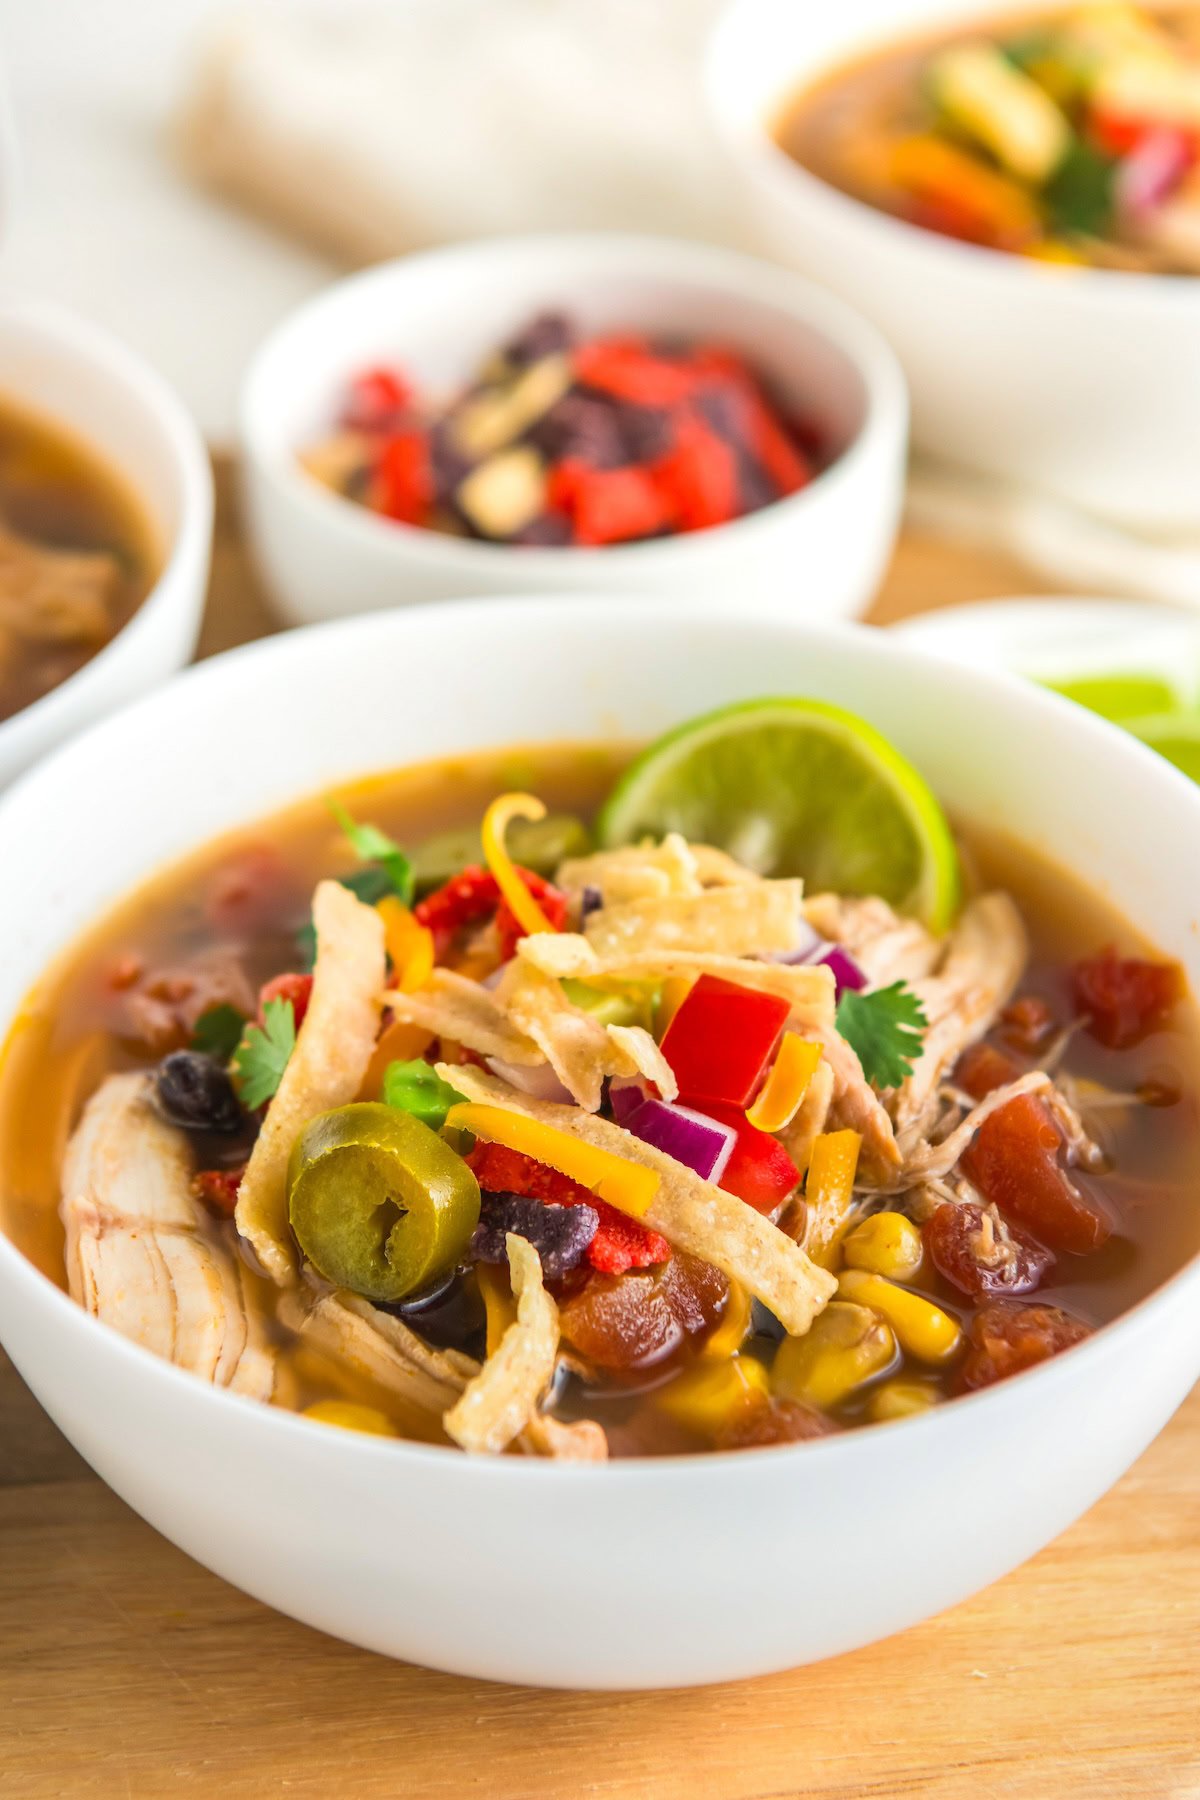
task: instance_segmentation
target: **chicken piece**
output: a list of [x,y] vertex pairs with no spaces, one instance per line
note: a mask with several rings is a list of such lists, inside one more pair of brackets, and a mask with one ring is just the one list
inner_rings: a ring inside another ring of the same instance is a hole
[[[834,1030],[820,1035],[825,1060],[832,1070],[833,1088],[825,1126],[828,1130],[851,1129],[859,1133],[863,1140],[857,1179],[869,1185],[888,1184],[900,1166],[901,1156],[890,1115],[866,1079],[859,1059],[852,1047]],[[801,1035],[816,1037],[816,1033],[805,1031]]]
[[118,561],[111,554],[70,552],[46,547],[19,536],[0,524],[0,625],[19,637],[39,643],[100,647],[113,632],[111,603],[119,573]]
[[265,1272],[281,1287],[296,1279],[296,1263],[289,1225],[286,1180],[288,1158],[299,1132],[318,1114],[353,1101],[361,1090],[378,1034],[386,967],[383,923],[378,913],[361,902],[337,881],[325,880],[317,885],[312,906],[318,947],[311,998],[293,1050],[253,1150],[239,1189],[235,1218],[239,1232],[251,1244]]
[[1017,909],[1007,894],[996,892],[979,897],[967,906],[947,945],[944,959],[934,974],[911,983],[929,1020],[921,1052],[906,1082],[890,1096],[889,1110],[898,1132],[922,1114],[939,1085],[965,1049],[985,1034],[1017,988],[1028,957],[1028,939]]
[[863,970],[871,987],[886,986],[898,980],[912,982],[929,975],[937,963],[943,947],[918,921],[902,917],[879,897],[852,898],[824,892],[806,900],[803,911],[807,922],[824,937],[843,946]]
[[249,1286],[251,1279],[229,1247],[219,1239],[191,1190],[191,1155],[183,1134],[160,1119],[150,1104],[150,1078],[140,1072],[109,1077],[89,1101],[64,1158],[62,1214],[66,1235],[66,1265],[70,1295],[89,1312],[143,1347],[212,1383],[266,1401],[275,1389],[275,1359]]

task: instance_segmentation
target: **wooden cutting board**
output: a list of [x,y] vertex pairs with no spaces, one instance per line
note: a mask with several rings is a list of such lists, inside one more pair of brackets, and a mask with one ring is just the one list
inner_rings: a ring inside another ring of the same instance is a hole
[[[712,1690],[620,1696],[553,1694],[466,1681],[387,1661],[331,1640],[263,1608],[194,1564],[130,1512],[68,1447],[0,1354],[0,1795],[19,1800],[142,1800],[175,1794],[248,1800],[283,1794],[332,1800],[524,1800],[528,1795],[564,1800],[771,1800],[816,1796],[855,1800],[1200,1800],[1200,1389],[1122,1484],[1044,1553],[976,1599],[889,1642],[812,1668]],[[916,538],[903,543],[873,617],[880,621],[950,602],[1046,588],[1018,566]],[[224,469],[214,579],[202,650],[209,653],[273,628],[247,562]],[[895,1545],[896,1556],[937,1557],[939,1496],[931,1470],[928,1539]],[[820,1520],[762,1520],[762,1529],[805,1540],[820,1555]],[[890,1531],[886,1491],[879,1492],[879,1531]],[[418,1531],[420,1521],[397,1519],[397,1531]]]

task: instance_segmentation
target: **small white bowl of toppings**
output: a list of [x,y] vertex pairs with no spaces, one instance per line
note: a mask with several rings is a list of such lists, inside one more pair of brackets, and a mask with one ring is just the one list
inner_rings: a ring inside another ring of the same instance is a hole
[[912,389],[917,445],[951,460],[1044,490],[1083,507],[1149,529],[1200,525],[1200,440],[1195,417],[1200,370],[1200,48],[1193,7],[1083,7],[1012,16],[992,0],[859,0],[853,7],[812,12],[783,0],[734,0],[712,37],[707,74],[711,108],[736,165],[766,248],[793,268],[821,279],[883,329],[899,355]]
[[593,235],[484,241],[389,263],[340,283],[286,320],[257,355],[244,388],[241,425],[248,517],[256,552],[280,611],[296,622],[483,592],[634,590],[687,600],[771,603],[797,616],[839,619],[867,605],[894,543],[902,494],[907,415],[904,385],[888,348],[844,306],[793,277],[733,253],[648,238]]
[[210,464],[196,428],[166,384],[122,345],[65,310],[16,301],[0,308],[0,784],[72,733],[178,670],[190,657],[199,627],[207,579],[213,503]]

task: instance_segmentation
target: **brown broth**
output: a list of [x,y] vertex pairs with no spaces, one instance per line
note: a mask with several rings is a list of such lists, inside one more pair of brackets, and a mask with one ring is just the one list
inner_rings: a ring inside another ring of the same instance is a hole
[[[74,675],[128,623],[154,582],[161,560],[161,549],[145,509],[120,476],[83,443],[58,424],[43,419],[0,397],[0,722],[8,718]],[[26,554],[28,545],[52,558],[33,569]]]
[[[151,1065],[155,1058],[124,1035],[129,990],[113,987],[114,970],[182,970],[216,951],[239,959],[252,987],[296,963],[295,933],[306,920],[316,878],[349,870],[346,846],[322,799],[314,797],[256,827],[229,835],[153,878],[67,951],[33,989],[0,1057],[0,1223],[26,1256],[55,1282],[65,1286],[58,1206],[63,1149],[88,1095],[111,1070]],[[1132,1050],[1113,1053],[1079,1032],[1067,1059],[1072,1071],[1124,1092],[1150,1080],[1170,1085],[1182,1096],[1171,1106],[1114,1111],[1100,1131],[1115,1167],[1100,1183],[1121,1222],[1112,1241],[1083,1265],[1061,1258],[1058,1284],[1038,1294],[1099,1325],[1143,1298],[1200,1249],[1196,1138],[1200,1084],[1200,1015],[1188,1000],[1171,1025]],[[515,749],[410,768],[358,784],[340,795],[358,818],[370,818],[410,845],[437,831],[475,824],[492,796],[514,786],[533,788],[553,807],[590,815],[629,756],[624,749],[572,745]],[[1034,954],[1021,992],[1045,995],[1066,1016],[1067,967],[1106,942],[1128,953],[1152,954],[1110,906],[1038,855],[974,827],[962,828],[969,866],[980,882],[1009,889],[1030,928]],[[563,1415],[597,1416],[606,1427],[614,1454],[699,1448],[663,1421],[646,1395],[677,1373],[686,1356],[597,1389],[572,1380],[558,1402]],[[409,1436],[442,1441],[436,1420],[402,1416],[395,1402],[279,1330],[288,1349],[282,1403],[302,1407],[322,1398],[352,1398],[383,1408]],[[229,894],[231,872],[254,870],[265,902],[259,910],[226,906],[220,926],[213,925],[214,897]],[[934,1274],[916,1284],[963,1319],[971,1305]],[[213,1222],[212,1232],[233,1242],[232,1226]],[[843,1423],[855,1422],[862,1404],[842,1408]],[[749,1350],[769,1357],[771,1345],[752,1339]]]

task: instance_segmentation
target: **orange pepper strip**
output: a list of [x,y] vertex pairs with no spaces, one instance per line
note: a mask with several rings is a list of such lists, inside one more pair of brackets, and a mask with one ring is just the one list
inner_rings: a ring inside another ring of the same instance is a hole
[[392,964],[391,986],[403,992],[414,992],[426,985],[433,970],[435,958],[435,937],[394,894],[379,900],[376,909],[384,923],[386,948]]
[[448,1110],[445,1125],[527,1155],[575,1181],[633,1218],[644,1218],[658,1191],[661,1179],[656,1171],[627,1161],[559,1130],[483,1102],[463,1102]]
[[533,897],[505,849],[504,836],[512,819],[540,820],[546,816],[545,804],[533,795],[518,793],[499,795],[487,808],[481,826],[481,838],[485,860],[510,910],[525,933],[530,935],[552,931],[556,929]]
[[434,1040],[434,1035],[423,1028],[393,1020],[385,1029],[378,1041],[367,1069],[359,1095],[360,1099],[374,1100],[381,1098],[385,1069],[393,1060],[408,1061],[423,1055]]
[[860,1135],[851,1129],[818,1135],[814,1144],[805,1187],[807,1214],[806,1228],[802,1246],[812,1260],[822,1267],[829,1268],[848,1225],[855,1176],[862,1140]]
[[795,1032],[787,1032],[781,1041],[778,1052],[759,1093],[746,1115],[749,1124],[768,1133],[778,1133],[791,1121],[799,1107],[822,1054],[822,1045],[801,1038]]

